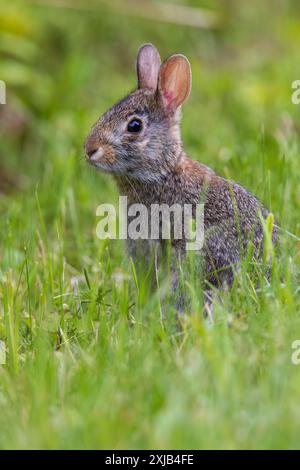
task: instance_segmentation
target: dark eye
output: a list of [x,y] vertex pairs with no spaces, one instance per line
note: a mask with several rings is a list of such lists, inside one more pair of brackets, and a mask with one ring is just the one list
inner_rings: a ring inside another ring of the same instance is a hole
[[140,132],[142,129],[142,121],[140,119],[134,118],[128,124],[127,129],[129,132],[136,133]]

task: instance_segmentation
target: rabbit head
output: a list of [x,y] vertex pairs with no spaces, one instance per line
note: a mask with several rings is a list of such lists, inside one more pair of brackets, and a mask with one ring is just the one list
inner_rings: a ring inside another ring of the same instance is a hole
[[103,171],[121,175],[131,176],[142,181],[158,181],[174,168],[181,152],[180,121],[180,106],[188,97],[191,85],[191,71],[189,62],[186,57],[180,54],[174,54],[161,64],[159,53],[153,45],[145,44],[139,50],[137,58],[138,88],[112,107],[101,117],[92,129],[85,143],[85,149],[88,161],[97,168]]

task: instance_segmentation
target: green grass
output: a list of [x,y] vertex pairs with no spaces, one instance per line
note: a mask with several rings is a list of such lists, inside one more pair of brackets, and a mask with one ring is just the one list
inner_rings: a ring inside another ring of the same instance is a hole
[[[21,136],[10,129],[1,130],[0,156],[8,172],[18,177],[20,189],[0,196],[0,338],[7,346],[7,364],[0,367],[0,448],[299,448],[300,390],[300,367],[291,363],[292,342],[300,337],[299,269],[300,265],[299,107],[291,104],[291,82],[299,77],[299,18],[296,1],[281,2],[270,10],[257,1],[252,7],[233,1],[225,12],[221,1],[202,2],[222,14],[222,28],[214,32],[120,16],[107,12],[100,15],[64,10],[58,15],[56,9],[36,7],[39,21],[18,19],[29,28],[27,39],[35,44],[33,56],[28,57],[28,65],[37,82],[11,85],[13,105],[26,114],[27,124]],[[82,144],[91,125],[101,113],[134,86],[134,57],[139,43],[152,40],[165,56],[175,51],[186,53],[191,60],[194,77],[191,98],[184,107],[183,134],[185,145],[190,155],[249,188],[274,212],[282,228],[278,253],[273,262],[273,278],[254,287],[244,268],[232,289],[215,302],[213,322],[204,318],[197,279],[185,279],[193,299],[180,331],[174,327],[174,312],[170,309],[165,320],[161,319],[159,295],[151,295],[140,279],[136,279],[122,241],[99,241],[95,233],[97,224],[96,207],[102,202],[117,202],[117,192],[113,180],[87,167],[83,158]],[[8,68],[0,68],[3,73],[10,89]]]

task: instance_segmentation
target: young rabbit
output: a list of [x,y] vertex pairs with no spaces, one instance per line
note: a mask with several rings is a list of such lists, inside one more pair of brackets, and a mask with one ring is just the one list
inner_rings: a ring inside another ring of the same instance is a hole
[[[213,170],[187,156],[182,145],[180,127],[180,107],[189,96],[191,85],[191,68],[188,60],[184,55],[174,54],[162,63],[158,52],[152,44],[145,44],[139,50],[137,58],[138,87],[104,114],[93,127],[85,143],[86,159],[99,170],[113,174],[118,185],[120,194],[128,197],[128,206],[137,203],[141,203],[150,208],[151,204],[192,204],[194,209],[200,201],[204,201],[204,234],[205,238],[203,250],[205,262],[204,266],[206,285],[220,286],[224,285],[231,286],[233,279],[233,266],[245,255],[248,243],[251,240],[254,246],[253,255],[257,259],[262,255],[263,231],[259,216],[260,212],[265,219],[268,212],[255,197],[240,185],[216,175]],[[144,264],[154,242],[128,240],[129,252],[135,258],[140,254]],[[184,239],[178,240],[173,239],[172,245],[176,254],[181,258],[185,253],[186,245]],[[158,244],[160,254],[163,250],[163,241],[159,239]],[[277,233],[274,228],[273,242]],[[178,285],[174,280],[173,289]]]

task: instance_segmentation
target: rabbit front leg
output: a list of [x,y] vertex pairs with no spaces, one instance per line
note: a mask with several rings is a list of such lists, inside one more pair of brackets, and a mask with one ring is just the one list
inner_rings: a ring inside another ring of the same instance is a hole
[[131,257],[133,262],[139,279],[147,281],[150,285],[150,291],[152,292],[156,289],[157,285],[157,271],[160,264],[161,256],[161,245],[159,240],[148,240],[140,239],[134,240],[128,237],[127,244],[127,248],[129,256]]

